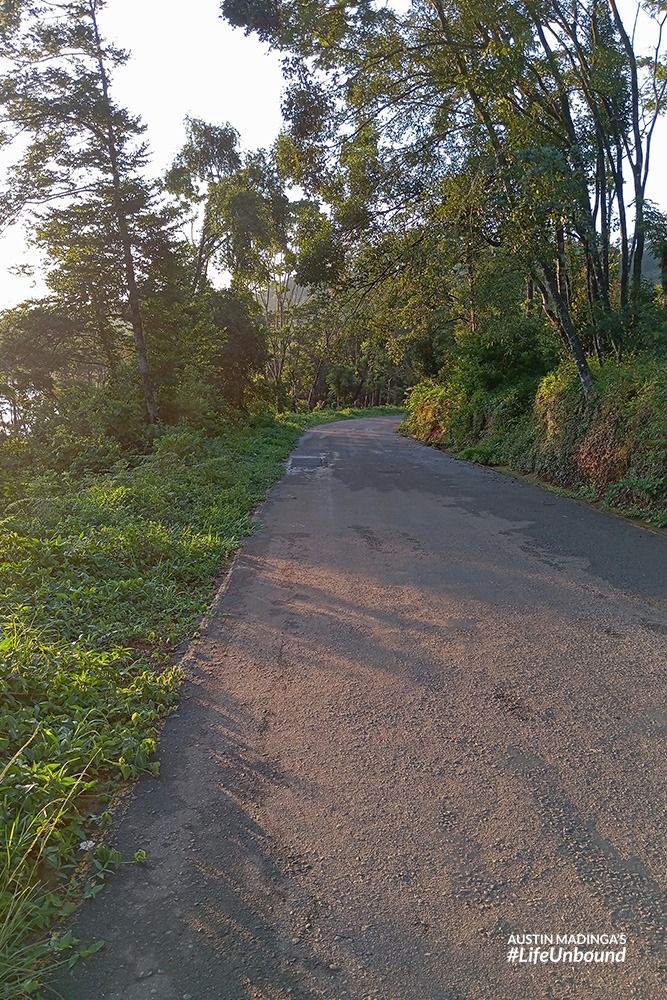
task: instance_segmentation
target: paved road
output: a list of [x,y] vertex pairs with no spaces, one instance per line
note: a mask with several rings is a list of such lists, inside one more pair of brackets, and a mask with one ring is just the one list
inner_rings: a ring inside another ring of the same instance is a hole
[[[107,948],[56,983],[64,1000],[515,1000],[584,998],[658,1000],[665,985],[664,674],[667,633],[666,539],[501,474],[455,460],[395,434],[396,419],[384,418],[329,425],[308,432],[261,513],[262,527],[244,548],[202,640],[190,656],[182,706],[167,724],[161,746],[162,779],[141,782],[114,837],[123,852],[148,849],[149,866],[127,869],[82,913],[79,934],[106,938]],[[627,934],[625,964],[508,964],[510,934]]]

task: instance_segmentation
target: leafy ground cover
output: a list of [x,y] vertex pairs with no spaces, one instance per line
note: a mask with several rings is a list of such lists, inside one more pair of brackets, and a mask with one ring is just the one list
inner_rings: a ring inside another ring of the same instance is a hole
[[534,475],[587,502],[593,502],[660,527],[667,527],[667,364],[663,359],[641,354],[622,364],[607,359],[604,365],[592,365],[597,393],[590,403],[584,401],[574,365],[565,363],[543,377],[526,383],[508,382],[490,391],[462,392],[459,386],[422,382],[411,391],[403,431],[429,443],[449,448],[462,458]]
[[228,427],[220,437],[186,429],[162,428],[148,452],[116,460],[106,472],[48,469],[21,476],[19,465],[4,469],[4,502],[0,527],[0,587],[5,627],[0,643],[0,770],[0,1000],[30,996],[40,988],[40,970],[49,960],[76,961],[81,955],[69,934],[48,931],[60,917],[69,916],[82,896],[96,895],[106,876],[125,861],[102,843],[109,798],[122,782],[159,767],[152,761],[162,721],[176,703],[182,673],[171,657],[176,646],[193,633],[209,602],[221,564],[251,529],[251,515],[271,484],[282,475],[284,461],[305,428],[334,419],[400,411],[384,408],[275,416],[267,414],[250,425]]

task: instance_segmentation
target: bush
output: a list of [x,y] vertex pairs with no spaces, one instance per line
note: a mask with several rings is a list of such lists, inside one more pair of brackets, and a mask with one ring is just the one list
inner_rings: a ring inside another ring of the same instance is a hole
[[429,443],[438,443],[448,439],[452,417],[461,402],[455,395],[444,386],[430,380],[426,380],[416,385],[406,393],[407,415],[401,427],[401,431]]
[[645,354],[621,363],[608,360],[604,365],[591,364],[598,394],[589,404],[585,401],[574,364],[564,362],[536,383],[530,376],[488,390],[480,386],[469,394],[431,381],[418,384],[408,395],[408,414],[402,428],[420,440],[452,447],[461,457],[485,464],[504,465],[523,473],[534,473],[552,483],[579,492],[583,498],[600,501],[661,524],[667,519],[667,362]]

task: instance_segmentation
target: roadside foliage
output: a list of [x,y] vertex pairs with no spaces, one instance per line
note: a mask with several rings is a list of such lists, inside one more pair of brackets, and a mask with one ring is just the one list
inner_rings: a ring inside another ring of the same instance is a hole
[[[10,494],[0,521],[0,583],[4,612],[4,632],[0,647],[0,755],[6,763],[0,772],[0,997],[9,1000],[38,990],[40,959],[74,961],[91,951],[57,928],[44,939],[37,934],[72,913],[78,899],[95,896],[120,864],[132,863],[104,844],[110,797],[120,784],[146,774],[158,777],[157,740],[164,720],[176,704],[182,676],[175,653],[182,642],[192,637],[210,602],[219,569],[251,529],[251,514],[284,470],[284,461],[305,428],[316,423],[374,411],[322,411],[316,414],[291,414],[279,419],[267,410],[212,437],[201,430],[163,428],[146,450],[112,462],[106,470],[25,469],[22,480],[16,467],[4,486]],[[138,843],[136,862],[146,860]]]
[[583,498],[667,526],[667,215],[647,197],[654,128],[666,105],[665,4],[604,2],[436,3],[330,5],[320,0],[224,0],[220,12],[235,27],[256,34],[285,57],[284,128],[271,150],[247,150],[231,124],[187,118],[183,143],[163,177],[151,176],[143,122],[115,100],[114,73],[130,55],[104,38],[105,0],[16,0],[0,8],[0,100],[3,109],[0,223],[24,222],[41,260],[48,293],[0,312],[0,584],[4,617],[0,657],[0,1000],[35,994],[50,961],[75,961],[102,943],[79,946],[60,922],[123,864],[145,862],[144,847],[127,860],[104,843],[110,796],[127,781],[159,772],[155,754],[163,720],[176,706],[181,677],[176,650],[196,630],[222,565],[250,529],[250,519],[301,432],[314,422],[407,405],[404,432],[468,458],[538,476]]

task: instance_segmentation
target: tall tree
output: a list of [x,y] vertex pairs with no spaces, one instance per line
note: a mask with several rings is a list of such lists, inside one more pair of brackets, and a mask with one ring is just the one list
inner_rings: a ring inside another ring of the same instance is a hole
[[212,264],[230,276],[234,290],[251,295],[260,307],[266,348],[265,371],[276,406],[295,405],[309,376],[312,341],[306,315],[307,288],[335,270],[336,256],[327,238],[327,222],[315,203],[304,199],[290,202],[272,154],[262,150],[241,154],[237,149],[238,134],[229,126],[212,126],[198,120],[187,120],[188,137],[166,178],[167,187],[194,211],[192,245],[195,259],[192,291],[196,295],[205,289],[208,270]]
[[25,149],[10,171],[5,199],[5,218],[14,218],[23,208],[63,200],[67,205],[81,196],[100,202],[108,216],[110,240],[123,281],[148,421],[154,423],[158,417],[144,332],[138,279],[135,216],[145,208],[151,194],[143,179],[147,150],[141,139],[144,129],[138,120],[114,103],[111,92],[111,70],[127,61],[127,54],[104,40],[98,22],[105,0],[70,0],[66,2],[38,1],[14,5],[13,32],[5,34],[1,54],[8,68],[0,94],[5,128],[22,141]]
[[194,296],[205,286],[210,264],[221,252],[228,234],[219,217],[218,205],[220,189],[241,167],[241,156],[238,149],[238,133],[228,124],[219,126],[209,124],[199,119],[186,118],[186,141],[165,178],[167,190],[179,197],[192,213],[191,225],[192,241],[195,257],[191,289]]
[[[576,363],[585,393],[592,394],[593,384],[581,337],[573,317],[569,259],[578,247],[583,253],[590,324],[595,327],[599,351],[620,350],[622,325],[632,328],[634,303],[639,295],[644,243],[644,197],[651,143],[657,117],[664,110],[666,79],[663,48],[664,3],[638,2],[636,11],[654,27],[655,45],[649,57],[641,57],[616,3],[599,0],[525,0],[488,6],[480,0],[416,0],[402,11],[363,0],[352,8],[310,0],[261,4],[224,0],[222,10],[232,22],[253,30],[293,56],[286,61],[290,80],[285,106],[290,123],[281,142],[281,157],[293,176],[351,212],[357,203],[390,224],[398,207],[412,207],[414,221],[423,217],[422,202],[443,196],[451,178],[467,176],[469,189],[478,191],[484,206],[483,232],[513,248],[541,292],[545,308]],[[619,226],[619,287],[613,287],[616,253],[614,227]],[[628,171],[632,177],[633,207],[626,205],[623,182]]]

